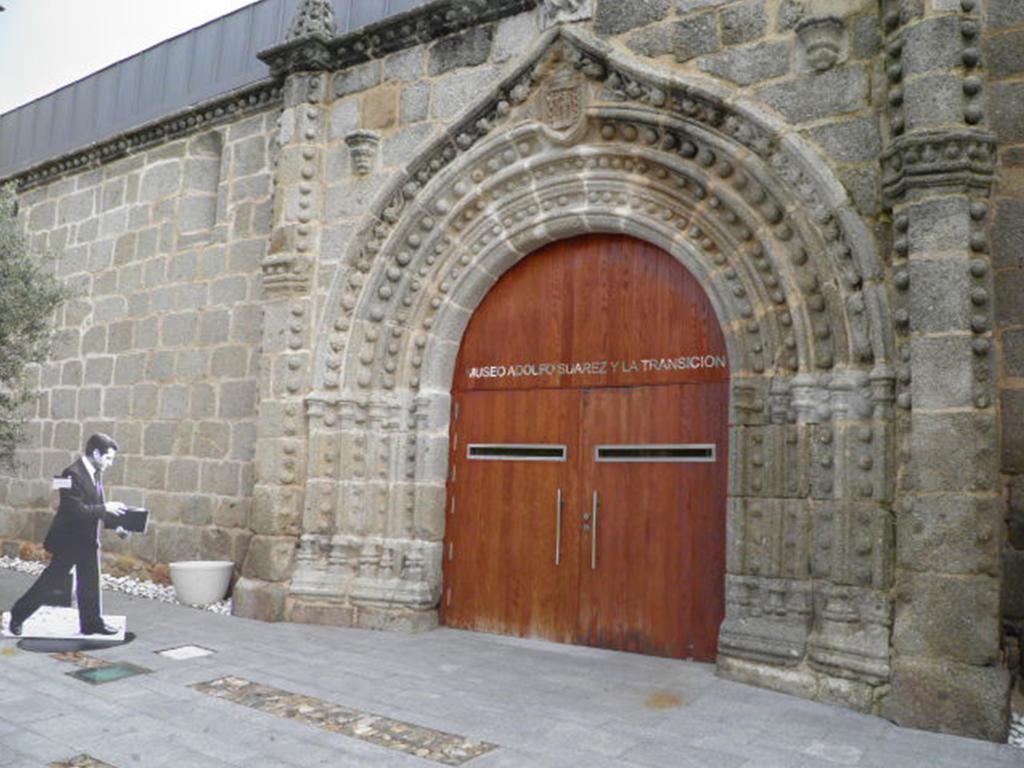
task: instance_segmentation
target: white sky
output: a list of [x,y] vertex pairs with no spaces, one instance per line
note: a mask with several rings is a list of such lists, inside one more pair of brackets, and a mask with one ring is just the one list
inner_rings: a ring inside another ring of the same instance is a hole
[[251,3],[255,0],[0,0],[6,10],[0,14],[0,114],[4,113],[162,41]]

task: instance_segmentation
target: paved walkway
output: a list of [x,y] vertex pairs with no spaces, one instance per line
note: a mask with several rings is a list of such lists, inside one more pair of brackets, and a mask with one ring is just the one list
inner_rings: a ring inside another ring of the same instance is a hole
[[[295,766],[419,767],[466,764],[470,768],[666,767],[677,768],[904,768],[992,768],[1024,765],[1024,751],[1011,747],[898,728],[878,718],[717,679],[707,665],[443,629],[416,635],[249,621],[107,592],[104,600],[107,613],[125,613],[137,639],[129,645],[62,658],[19,650],[12,640],[0,640],[0,766],[109,765],[118,767]],[[151,671],[104,684],[90,684],[70,675],[100,664],[99,677],[108,677],[116,663],[134,664]],[[0,570],[0,607],[7,608],[30,581],[28,576]],[[191,643],[216,652],[204,657],[174,661],[155,652]],[[102,763],[67,762],[84,754]]]

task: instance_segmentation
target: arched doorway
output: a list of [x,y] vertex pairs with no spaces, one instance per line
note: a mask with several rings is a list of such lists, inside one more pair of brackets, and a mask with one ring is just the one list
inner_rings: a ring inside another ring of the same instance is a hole
[[441,618],[450,626],[683,658],[713,660],[724,610],[725,520],[729,380],[724,337],[710,303],[694,277],[670,255],[650,244],[622,235],[588,235],[550,244],[528,257],[498,280],[474,314],[463,339],[453,383],[448,496],[446,510]]

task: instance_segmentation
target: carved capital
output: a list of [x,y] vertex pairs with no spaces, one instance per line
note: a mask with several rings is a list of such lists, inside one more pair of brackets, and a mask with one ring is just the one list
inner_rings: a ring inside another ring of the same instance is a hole
[[261,262],[264,295],[268,298],[274,299],[296,294],[303,294],[309,291],[312,267],[312,262],[310,258],[296,254],[275,254],[267,257]]
[[889,151],[882,155],[883,189],[890,205],[913,191],[938,189],[955,192],[980,192],[987,196],[990,190],[996,159],[996,138],[988,132],[968,129],[957,131],[945,131],[911,134],[897,137]]
[[561,23],[567,23],[585,20],[593,17],[593,0],[544,0],[542,14],[542,27],[546,29]]

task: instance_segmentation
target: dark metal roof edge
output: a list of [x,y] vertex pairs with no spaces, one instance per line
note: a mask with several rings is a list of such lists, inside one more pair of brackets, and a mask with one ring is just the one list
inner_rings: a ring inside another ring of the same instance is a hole
[[[327,68],[336,71],[473,27],[533,9],[541,0],[436,0],[325,41],[317,35],[286,42],[260,53],[259,57],[271,66],[273,76],[163,117],[78,148],[0,178],[0,183],[14,181],[20,192],[71,173],[86,170],[200,129],[225,122],[227,118],[282,102],[283,77],[290,72]],[[329,48],[328,61],[321,58]]]
[[167,141],[174,140],[195,132],[231,121],[240,116],[282,104],[282,86],[279,78],[269,78],[187,108],[169,116],[150,121],[130,130],[93,143],[0,179],[0,184],[14,182],[18,191],[25,191],[33,187],[56,180],[63,175],[98,167],[108,162],[125,157]]

